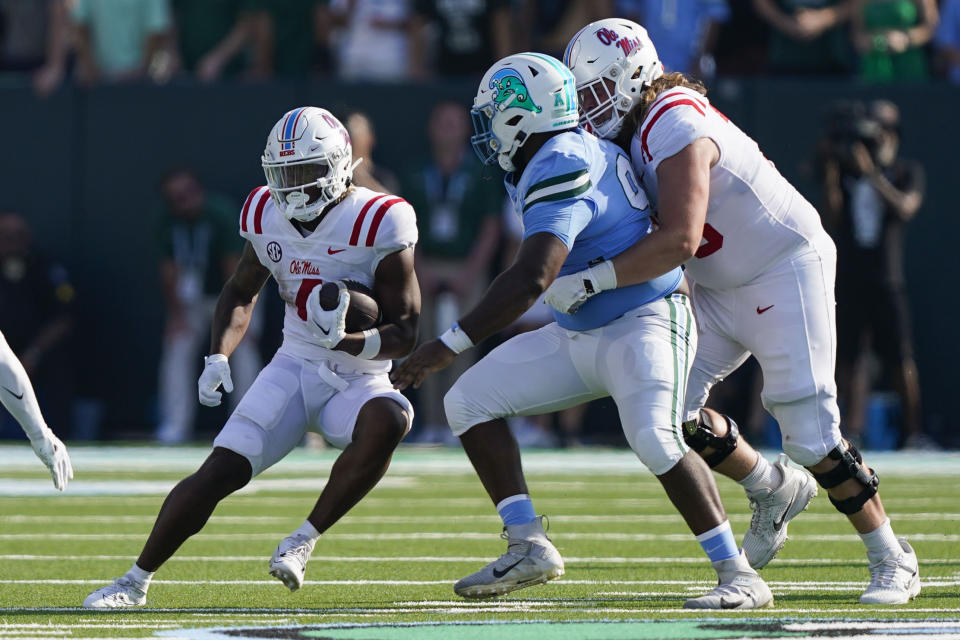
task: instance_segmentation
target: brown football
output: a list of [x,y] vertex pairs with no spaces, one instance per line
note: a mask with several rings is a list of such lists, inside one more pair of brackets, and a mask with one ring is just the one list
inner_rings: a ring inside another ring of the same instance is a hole
[[[360,332],[377,326],[380,322],[380,309],[378,303],[372,296],[372,290],[359,282],[348,280],[342,282],[350,294],[350,301],[347,312],[346,321],[346,329],[348,333]],[[325,310],[332,310],[338,305],[339,289],[335,280],[323,284],[320,289],[319,298],[320,306]]]

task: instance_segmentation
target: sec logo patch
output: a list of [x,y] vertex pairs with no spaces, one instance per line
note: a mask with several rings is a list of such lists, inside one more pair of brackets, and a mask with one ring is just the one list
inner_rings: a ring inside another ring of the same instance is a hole
[[266,248],[268,257],[274,262],[279,262],[282,258],[282,249],[279,243],[275,241],[271,241]]

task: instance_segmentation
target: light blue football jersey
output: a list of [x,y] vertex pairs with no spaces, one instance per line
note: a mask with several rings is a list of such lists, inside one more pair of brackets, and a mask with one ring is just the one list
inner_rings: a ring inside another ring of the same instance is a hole
[[[569,254],[560,271],[559,276],[581,271],[597,261],[613,258],[651,232],[650,207],[627,155],[616,145],[577,128],[554,136],[541,147],[524,169],[515,185],[513,172],[505,177],[506,189],[516,211],[522,218],[524,240],[534,233],[549,232],[561,239],[569,249]],[[677,268],[646,283],[601,292],[592,297],[575,314],[565,314],[554,310],[554,317],[562,328],[581,331],[603,326],[631,309],[666,295],[675,290],[682,277],[681,269]]]

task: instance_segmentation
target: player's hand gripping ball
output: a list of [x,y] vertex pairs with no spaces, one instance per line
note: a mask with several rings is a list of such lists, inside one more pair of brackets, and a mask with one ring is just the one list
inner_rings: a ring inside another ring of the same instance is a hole
[[359,283],[352,281],[328,282],[312,290],[307,301],[308,326],[311,332],[322,346],[332,349],[349,333],[359,332],[375,327],[380,321],[380,309],[378,303],[370,294],[370,289]]

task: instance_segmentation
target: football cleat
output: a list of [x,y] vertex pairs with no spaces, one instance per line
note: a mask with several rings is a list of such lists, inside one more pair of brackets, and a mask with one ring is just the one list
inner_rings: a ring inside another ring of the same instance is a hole
[[787,526],[790,520],[806,509],[818,492],[818,487],[813,477],[804,470],[788,467],[786,455],[781,453],[776,463],[782,474],[781,485],[775,489],[748,494],[753,514],[749,528],[744,537],[741,545],[751,566],[756,569],[762,568],[772,560],[784,545],[787,540]]
[[542,524],[543,515],[527,524],[505,526],[501,538],[508,540],[508,550],[500,558],[474,573],[458,581],[454,587],[455,593],[466,598],[482,598],[499,596],[515,590],[544,583],[564,575],[564,563],[559,553],[545,534]]
[[278,579],[291,591],[295,591],[303,585],[306,566],[315,545],[315,541],[304,535],[294,534],[284,539],[275,550],[269,564],[269,574]]
[[902,550],[900,554],[892,554],[876,562],[870,564],[869,568],[871,577],[870,583],[860,598],[860,604],[884,604],[888,605],[905,604],[918,595],[921,589],[918,568],[918,560],[914,551],[904,538],[899,538],[898,541]]
[[770,589],[757,572],[750,567],[742,549],[738,557],[713,563],[719,577],[719,585],[703,596],[687,600],[683,606],[688,609],[751,609],[772,606],[773,598]]
[[125,575],[118,578],[111,584],[100,588],[89,594],[83,602],[83,608],[102,609],[123,608],[144,606],[146,602],[146,592],[140,589]]

